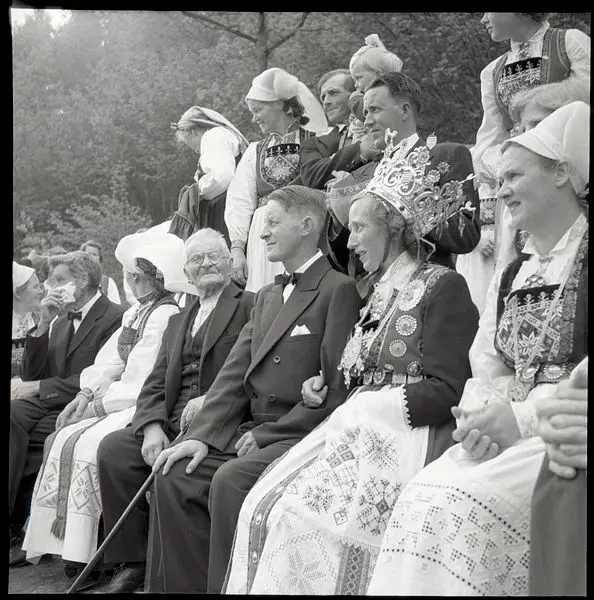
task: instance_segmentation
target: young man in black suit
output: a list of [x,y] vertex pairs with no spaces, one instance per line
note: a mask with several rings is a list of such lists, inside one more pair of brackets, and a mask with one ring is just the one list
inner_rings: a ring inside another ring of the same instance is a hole
[[[258,291],[252,315],[207,395],[203,407],[195,415],[182,442],[161,453],[153,468],[156,474],[154,495],[158,525],[151,534],[154,545],[160,545],[160,564],[151,565],[151,569],[162,567],[164,592],[221,592],[238,516],[244,498],[265,468],[310,432],[346,399],[347,392],[337,367],[349,333],[358,318],[360,299],[353,280],[335,271],[316,246],[326,215],[324,196],[321,192],[300,186],[287,186],[271,193],[268,198],[266,224],[261,236],[265,240],[269,261],[282,261],[288,274]],[[303,381],[321,371],[325,375],[329,390],[324,404],[318,409],[309,408],[302,401],[301,390]]]
[[41,302],[40,322],[27,335],[22,368],[22,379],[13,383],[11,394],[11,416],[9,455],[9,516],[15,535],[10,561],[13,566],[24,562],[24,553],[20,548],[18,529],[28,517],[28,502],[33,489],[34,477],[41,466],[44,442],[48,435],[54,431],[57,417],[63,409],[80,392],[79,383],[81,370],[93,363],[100,348],[119,327],[124,309],[100,293],[101,271],[96,261],[83,251],[75,252],[49,257],[50,274],[46,284],[51,288]]
[[[386,147],[385,134],[387,128],[395,132],[395,142],[398,146],[397,152],[403,160],[416,149],[426,144],[417,132],[417,124],[421,108],[421,90],[414,80],[404,73],[388,73],[376,79],[365,93],[364,100],[365,123],[376,147],[383,152],[368,163],[356,169],[335,186],[334,192],[341,188],[352,189],[353,193],[344,195],[344,202],[348,203],[371,179]],[[429,261],[455,269],[453,255],[472,252],[480,238],[480,205],[473,181],[469,180],[463,186],[464,192],[474,211],[463,211],[462,216],[466,226],[460,231],[457,218],[451,219],[441,232],[433,231],[426,237],[436,246]],[[448,142],[435,144],[430,150],[432,162],[428,170],[436,169],[444,161],[450,166],[447,171],[442,172],[438,184],[441,187],[451,180],[463,180],[469,175],[473,175],[472,157],[466,145]],[[332,223],[338,232],[348,231],[347,223]],[[353,255],[347,269],[351,275],[355,275]],[[341,248],[334,248],[335,255],[339,255]],[[348,215],[348,205],[345,209]]]

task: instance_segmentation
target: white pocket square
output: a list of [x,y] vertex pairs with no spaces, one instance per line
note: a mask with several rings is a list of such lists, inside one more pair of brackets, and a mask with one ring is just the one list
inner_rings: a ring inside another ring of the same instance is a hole
[[306,325],[297,325],[292,331],[290,335],[291,337],[296,336],[302,335],[306,335],[311,333],[310,331]]

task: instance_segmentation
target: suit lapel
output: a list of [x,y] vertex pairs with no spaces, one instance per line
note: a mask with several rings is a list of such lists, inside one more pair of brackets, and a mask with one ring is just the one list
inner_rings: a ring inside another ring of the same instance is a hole
[[83,319],[73,336],[68,349],[66,357],[71,356],[74,352],[94,329],[96,321],[104,314],[109,302],[106,296],[101,295],[99,299],[95,302]]
[[56,366],[58,373],[65,373],[66,359],[68,348],[70,323],[64,314],[57,319],[52,328],[51,345],[53,349]]
[[239,303],[237,297],[240,292],[236,285],[231,282],[223,291],[214,309],[206,331],[203,347],[201,354],[201,366],[205,357],[214,346],[219,339],[232,318],[236,310]]
[[[315,262],[302,276],[286,303],[281,307],[264,337],[246,373],[246,379],[251,372],[281,338],[296,322],[300,316],[316,298],[319,293],[318,289],[319,283],[323,277],[331,267],[327,259],[323,257]],[[271,293],[277,287],[280,291],[280,298],[282,301],[282,286],[273,286]],[[270,306],[272,316],[275,307],[273,298]],[[266,304],[262,309],[266,310]]]

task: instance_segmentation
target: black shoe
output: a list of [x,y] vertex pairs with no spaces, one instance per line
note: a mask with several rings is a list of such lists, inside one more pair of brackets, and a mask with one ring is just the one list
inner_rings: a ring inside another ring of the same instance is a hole
[[93,593],[128,593],[137,591],[143,589],[145,576],[145,565],[138,567],[124,567],[118,572],[114,576],[109,582],[104,585],[98,586],[93,589]]
[[21,567],[29,564],[26,560],[26,552],[21,548],[22,540],[21,542],[11,547],[10,552],[9,563],[9,567]]

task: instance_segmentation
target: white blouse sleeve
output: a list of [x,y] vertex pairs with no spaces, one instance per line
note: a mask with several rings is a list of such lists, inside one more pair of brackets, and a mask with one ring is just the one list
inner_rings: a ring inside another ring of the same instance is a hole
[[237,169],[227,191],[225,214],[225,222],[227,226],[231,243],[239,242],[245,247],[247,240],[252,217],[257,207],[256,165],[257,155],[257,142],[251,142],[238,164]]
[[565,35],[565,43],[566,49],[571,66],[571,70],[569,78],[573,83],[577,84],[582,88],[585,98],[589,98],[590,82],[590,73],[591,69],[590,65],[591,57],[591,41],[589,36],[580,30],[574,29],[568,29]]
[[134,305],[126,311],[122,318],[122,324],[109,338],[96,355],[94,363],[83,370],[80,375],[80,389],[90,389],[93,393],[95,397],[101,397],[109,386],[121,376],[125,366],[118,353],[117,348],[118,339],[123,329],[124,324],[128,323],[136,309]]
[[203,135],[200,144],[200,157],[199,164],[203,174],[197,181],[199,186],[201,196],[210,200],[215,198],[227,190],[235,172],[236,168],[235,158],[239,151],[239,141],[233,133],[223,127],[216,127],[206,131]]
[[496,350],[494,343],[496,331],[496,316],[498,292],[502,273],[501,269],[495,272],[487,293],[485,307],[479,322],[479,327],[469,353],[469,358],[473,376],[467,380],[460,403],[461,407],[470,410],[479,408],[492,402],[507,402],[509,386],[514,381],[514,371],[504,364]]
[[101,402],[103,410],[106,414],[116,412],[134,406],[139,393],[156,360],[164,332],[170,317],[180,311],[176,305],[163,305],[154,310],[146,322],[142,338],[137,343],[129,354],[127,362],[120,379],[111,384]]
[[477,132],[475,146],[473,147],[472,154],[475,173],[478,175],[480,183],[482,176],[492,177],[492,166],[488,164],[483,164],[483,154],[488,150],[502,143],[508,136],[502,115],[496,103],[493,79],[493,72],[496,65],[500,58],[499,57],[486,66],[481,73],[481,99],[483,110],[483,117],[482,122]]
[[108,280],[108,285],[107,296],[109,300],[115,303],[121,304],[121,300],[117,286],[114,280],[109,277]]

